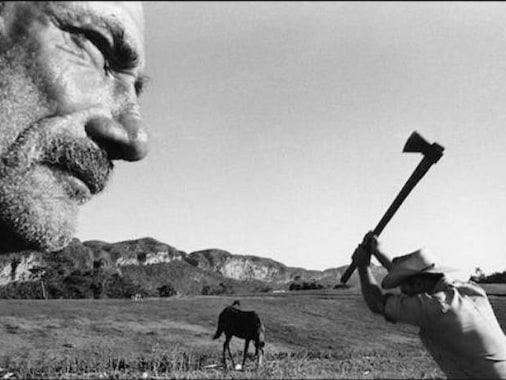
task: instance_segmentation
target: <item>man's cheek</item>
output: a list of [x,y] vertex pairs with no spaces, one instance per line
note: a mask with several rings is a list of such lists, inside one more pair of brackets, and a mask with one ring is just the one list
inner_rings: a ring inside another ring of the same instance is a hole
[[[32,82],[16,75],[11,75],[12,81],[10,86],[4,88],[0,95],[0,157],[4,155],[26,130],[39,120],[51,114],[52,110],[39,95],[39,90],[34,86]],[[0,76],[9,74],[9,70],[0,70]]]
[[99,105],[107,107],[109,104],[108,90],[104,88],[104,81],[98,76],[94,70],[84,66],[72,66],[72,62],[65,61],[54,64],[59,66],[52,69],[58,71],[59,75],[54,76],[52,81],[50,76],[46,84],[43,87],[46,96],[51,100],[54,107],[55,115],[63,115],[84,110],[91,107]]
[[89,58],[86,52],[80,51],[67,40],[66,33],[54,27],[46,32],[46,36],[42,40],[38,49],[34,54],[36,63],[31,67],[31,76],[36,79],[41,96],[45,97],[52,106],[55,114],[60,115],[75,112],[94,105],[100,104],[105,105],[108,101],[107,81],[103,74]]

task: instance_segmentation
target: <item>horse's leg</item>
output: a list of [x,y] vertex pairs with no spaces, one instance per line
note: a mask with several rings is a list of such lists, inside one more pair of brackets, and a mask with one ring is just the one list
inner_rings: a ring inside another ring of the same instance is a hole
[[226,354],[227,350],[230,352],[229,345],[231,337],[231,336],[226,335],[226,337],[223,345],[222,358],[222,362],[225,368],[226,370],[227,368]]
[[227,367],[226,358],[226,340],[223,344],[222,357],[222,363],[226,370]]
[[230,359],[232,363],[232,367],[233,369],[235,368],[235,364],[232,353],[231,352],[230,347],[230,343],[232,336],[227,336],[226,339],[227,348]]
[[248,350],[250,341],[249,339],[245,339],[245,344],[243,358],[243,362],[242,364],[243,368],[244,368],[246,360]]
[[258,360],[257,362],[259,367],[261,367],[263,364],[264,352],[263,348],[259,350],[258,356]]
[[257,368],[261,366],[262,366],[264,352],[264,348],[262,344],[264,342],[262,342],[257,339],[255,341],[255,348],[256,366]]

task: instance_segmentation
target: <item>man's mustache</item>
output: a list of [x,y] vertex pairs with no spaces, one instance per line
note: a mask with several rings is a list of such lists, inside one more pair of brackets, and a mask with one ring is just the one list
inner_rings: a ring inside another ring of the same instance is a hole
[[113,163],[108,157],[107,152],[87,138],[83,137],[76,137],[66,133],[53,135],[37,134],[22,135],[2,158],[3,170],[7,168],[19,171],[29,170],[35,164],[40,164],[63,171],[79,179],[86,184],[92,194],[96,194],[105,188],[113,168]]
[[51,139],[47,147],[44,148],[40,162],[51,167],[55,167],[69,173],[84,182],[89,188],[91,193],[95,194],[103,190],[113,169],[113,163],[108,158],[106,151],[100,148],[89,140],[85,138],[76,139],[66,135]]

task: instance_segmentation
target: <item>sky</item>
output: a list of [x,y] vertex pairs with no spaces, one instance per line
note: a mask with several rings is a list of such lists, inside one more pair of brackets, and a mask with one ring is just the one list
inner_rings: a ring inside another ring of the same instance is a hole
[[422,154],[401,152],[413,130],[445,147],[444,154],[410,194],[380,236],[382,248],[392,257],[426,247],[441,265],[452,266],[466,277],[479,267],[487,273],[506,270],[506,170],[506,2],[224,2],[145,2],[147,73],[151,79],[140,103],[151,139],[149,156],[136,163],[118,163],[108,188],[81,209],[77,238],[114,242],[150,236],[188,253],[214,247],[236,254],[270,258],[289,266],[321,270],[347,265],[354,250],[366,232],[374,228],[419,162]]

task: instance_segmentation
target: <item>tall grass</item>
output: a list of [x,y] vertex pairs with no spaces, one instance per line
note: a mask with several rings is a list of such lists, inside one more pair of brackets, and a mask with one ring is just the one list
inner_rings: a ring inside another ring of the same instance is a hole
[[210,360],[209,355],[192,353],[179,347],[161,348],[155,344],[149,353],[142,355],[131,355],[117,353],[112,347],[93,347],[76,351],[66,355],[59,354],[55,355],[40,356],[36,358],[4,357],[0,365],[5,368],[17,378],[29,379],[52,378],[126,378],[143,376],[158,377],[164,375],[169,376],[173,373],[194,371],[204,366]]
[[[258,368],[252,357],[248,358],[245,368],[241,371],[226,369],[220,364],[221,352],[194,352],[181,346],[165,347],[154,345],[149,353],[136,356],[116,353],[112,347],[93,347],[66,355],[49,355],[35,358],[4,357],[0,367],[9,369],[0,371],[0,378],[29,379],[163,379],[292,379],[309,378],[313,379],[342,378],[416,378],[435,379],[442,378],[437,370],[420,374],[412,357],[386,357],[382,352],[364,351],[361,355],[351,351],[338,353],[324,350],[315,352],[304,350],[296,352],[280,352],[266,353],[264,365]],[[241,363],[242,352],[235,352],[235,363]]]

